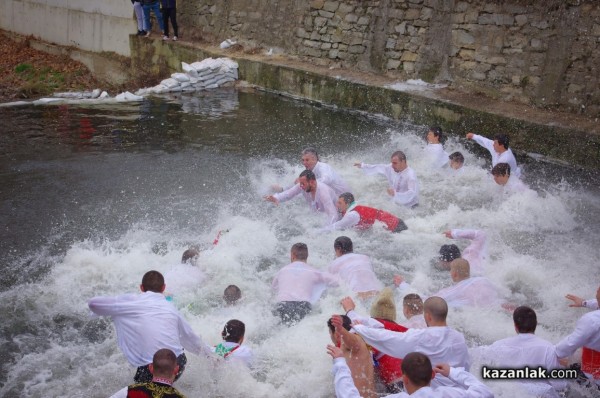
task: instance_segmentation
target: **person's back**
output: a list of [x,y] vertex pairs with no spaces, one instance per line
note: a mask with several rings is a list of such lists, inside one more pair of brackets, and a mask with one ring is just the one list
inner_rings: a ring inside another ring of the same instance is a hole
[[326,287],[336,285],[336,280],[332,275],[320,271],[302,261],[295,261],[282,268],[276,275],[272,283],[272,286],[276,293],[276,301],[307,301],[313,304],[317,301]]
[[245,325],[243,322],[236,319],[232,319],[227,322],[223,329],[221,335],[224,341],[213,348],[215,354],[225,359],[226,361],[240,363],[250,368],[253,366],[254,360],[254,355],[252,350],[247,346],[242,344],[245,337]]
[[175,355],[171,350],[165,349],[160,349],[154,354],[152,362],[149,367],[152,375],[152,380],[145,382],[133,384],[127,387],[127,398],[185,398],[180,392],[172,386],[174,380],[179,370],[179,366]]
[[436,296],[444,298],[450,307],[461,307],[465,306],[480,307],[490,307],[495,305],[499,305],[500,301],[496,287],[490,280],[484,277],[470,277],[437,292]]
[[360,292],[379,291],[383,286],[374,273],[370,258],[366,255],[354,253],[347,253],[335,259],[330,265],[328,269],[331,274],[338,275],[348,286],[354,292]]

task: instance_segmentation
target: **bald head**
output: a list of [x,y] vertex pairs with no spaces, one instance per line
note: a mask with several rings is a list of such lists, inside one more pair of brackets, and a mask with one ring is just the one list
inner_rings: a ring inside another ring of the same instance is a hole
[[177,372],[177,367],[178,367],[175,354],[169,349],[160,349],[155,353],[153,357],[152,368],[152,372],[154,377],[162,377],[172,379]]
[[455,282],[460,281],[466,279],[470,277],[470,265],[468,261],[462,258],[454,259],[450,264],[450,269],[452,278]]
[[[445,300],[440,297],[434,296],[427,299],[424,303],[424,313],[430,317],[434,324],[445,324],[448,311],[448,306]],[[429,322],[427,326],[436,326],[434,325],[429,325]]]

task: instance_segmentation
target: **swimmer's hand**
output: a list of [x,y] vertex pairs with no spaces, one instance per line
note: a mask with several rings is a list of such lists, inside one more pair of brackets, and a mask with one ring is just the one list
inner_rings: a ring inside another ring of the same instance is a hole
[[354,163],[354,166],[360,168],[362,168],[362,162],[358,162]]
[[269,195],[264,197],[265,200],[274,203],[275,205],[279,205],[279,201],[273,196],[275,195]]
[[448,238],[453,239],[452,234],[450,230],[443,232],[443,234]]
[[583,307],[583,298],[570,294],[568,294],[565,296],[567,299],[572,301],[572,304],[569,304],[569,307]]
[[466,138],[470,140],[473,139],[474,134],[470,132],[466,134]]
[[340,302],[345,312],[347,313],[350,311],[355,309],[355,304],[352,298],[348,296],[346,297],[344,297]]
[[329,344],[328,346],[327,344],[327,353],[334,359],[343,357],[343,353],[341,349],[333,345]]
[[395,194],[395,190],[392,188],[388,188],[387,191],[388,195],[393,197]]
[[440,374],[446,377],[449,377],[450,371],[450,366],[451,365],[443,363],[445,364],[437,364],[433,369],[436,374]]

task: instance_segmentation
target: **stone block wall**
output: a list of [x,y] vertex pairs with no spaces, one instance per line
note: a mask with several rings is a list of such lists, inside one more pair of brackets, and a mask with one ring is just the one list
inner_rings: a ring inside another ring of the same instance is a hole
[[227,38],[235,38],[246,47],[279,48],[288,54],[317,65],[360,70],[396,76],[400,79],[419,78],[428,81],[447,81],[456,87],[502,99],[511,99],[540,106],[555,107],[596,117],[600,115],[600,2],[594,0],[286,0],[187,0],[179,4],[178,12],[183,34],[190,38],[198,37],[217,43]]

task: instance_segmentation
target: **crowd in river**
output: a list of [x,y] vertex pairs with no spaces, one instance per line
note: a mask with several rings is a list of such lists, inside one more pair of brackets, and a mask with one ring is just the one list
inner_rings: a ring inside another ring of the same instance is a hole
[[[335,396],[372,398],[387,395],[391,397],[494,397],[486,380],[511,379],[518,382],[530,395],[549,398],[564,395],[572,382],[584,385],[596,395],[600,388],[600,286],[594,299],[584,299],[571,293],[566,295],[571,307],[584,307],[590,309],[572,328],[572,333],[553,343],[535,335],[538,319],[534,308],[504,300],[493,282],[486,277],[487,235],[482,229],[455,229],[444,231],[446,238],[470,240],[470,245],[461,251],[455,243],[440,246],[436,272],[449,273],[452,285],[431,294],[416,294],[402,275],[394,275],[392,287],[387,287],[375,274],[370,256],[354,252],[354,243],[348,236],[338,236],[333,243],[335,258],[324,271],[308,265],[309,247],[303,242],[292,244],[289,263],[277,272],[271,283],[275,304],[272,311],[284,326],[293,327],[309,315],[327,288],[343,285],[353,294],[339,300],[345,314],[332,315],[327,323],[332,343],[325,348],[333,360]],[[112,317],[117,333],[117,343],[130,364],[137,368],[133,384],[114,395],[132,397],[182,397],[173,384],[185,370],[187,359],[184,350],[214,361],[223,361],[253,368],[253,351],[244,344],[245,323],[237,319],[228,320],[222,331],[222,342],[214,347],[205,344],[172,303],[179,289],[198,284],[204,277],[195,265],[200,252],[190,248],[183,255],[181,264],[165,275],[153,270],[144,274],[139,294],[91,298],[87,304],[94,314]],[[405,221],[390,212],[357,203],[349,186],[331,166],[321,161],[314,147],[302,150],[303,170],[293,184],[285,189],[277,185],[271,187],[275,192],[263,198],[276,205],[301,195],[312,210],[323,215],[324,223],[318,233],[352,229],[384,228],[395,235],[411,228]],[[511,313],[516,334],[496,341],[491,345],[467,348],[464,334],[447,325],[449,308],[493,308]],[[380,191],[396,205],[411,209],[419,206],[419,181],[404,152],[395,150],[386,164],[354,163],[366,176],[383,175],[388,186]],[[521,181],[522,173],[509,146],[509,137],[502,134],[490,139],[469,132],[466,137],[487,149],[491,155],[491,175],[498,186],[497,197],[502,198],[530,189]],[[429,130],[423,155],[430,166],[450,175],[463,172],[464,156],[459,152],[449,154],[444,150],[442,129],[433,126]],[[235,306],[242,293],[236,285],[229,285],[222,294],[226,306]],[[471,374],[472,355],[477,355],[483,365],[480,378]],[[405,322],[397,323],[395,295],[401,295]],[[356,309],[357,302],[370,310],[370,314],[359,314]],[[574,361],[573,356],[581,348],[581,364]]]

